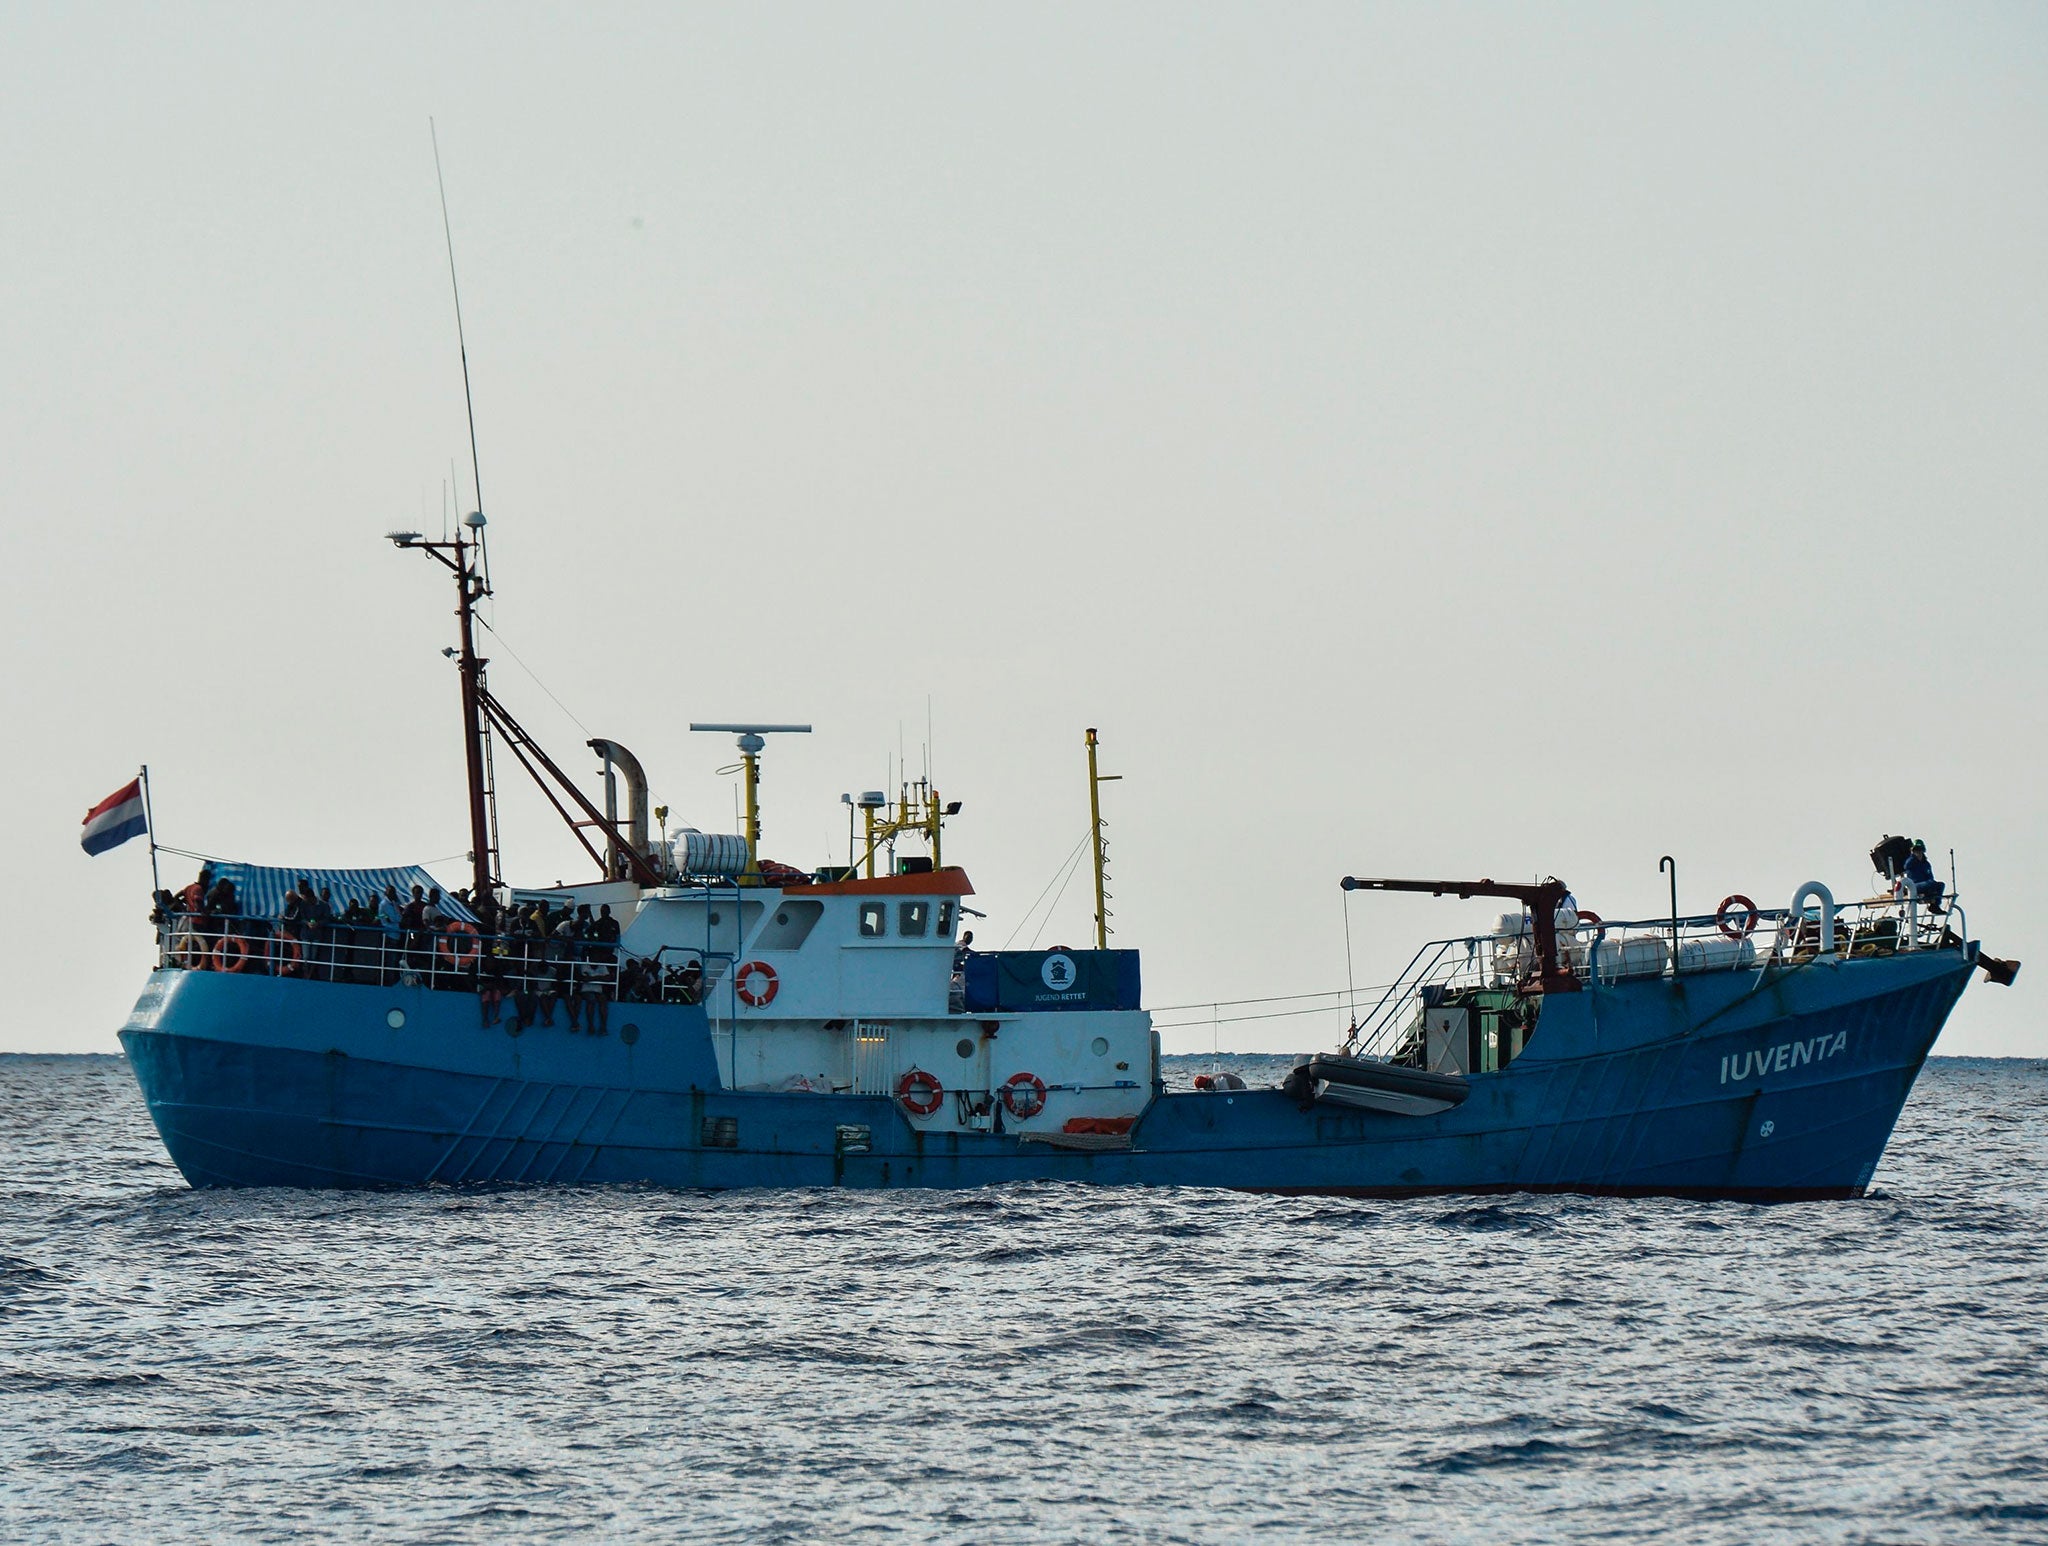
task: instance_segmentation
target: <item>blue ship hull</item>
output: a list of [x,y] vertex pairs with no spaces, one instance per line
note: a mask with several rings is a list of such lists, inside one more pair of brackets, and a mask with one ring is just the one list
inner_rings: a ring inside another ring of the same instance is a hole
[[691,1188],[848,1186],[953,1188],[1038,1179],[1356,1195],[1542,1190],[1768,1199],[1858,1197],[1868,1185],[1915,1077],[1973,968],[1975,948],[1655,980],[1549,996],[1530,1046],[1504,1071],[1473,1076],[1468,1100],[1433,1116],[1400,1115],[1292,1098],[1277,1091],[1158,1094],[1123,1148],[1087,1152],[990,1132],[921,1133],[888,1097],[740,1092],[722,1088],[708,1021],[696,1005],[616,1004],[608,1037],[480,1026],[476,999],[466,994],[171,970],[155,972],[120,1037],[171,1158],[193,1186],[394,1187],[434,1184],[652,1184]]

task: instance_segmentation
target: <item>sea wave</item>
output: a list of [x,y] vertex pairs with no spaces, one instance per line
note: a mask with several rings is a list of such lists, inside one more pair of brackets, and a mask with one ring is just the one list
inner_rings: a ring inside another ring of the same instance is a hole
[[[673,1192],[653,1188],[437,1190],[376,1195],[187,1191],[169,1166],[119,1058],[0,1058],[0,1459],[8,1540],[931,1540],[1626,1541],[2040,1540],[2048,1509],[2048,1064],[1936,1059],[1928,1066],[1867,1200],[1778,1206],[1546,1196],[1356,1201],[1027,1185],[967,1193]],[[1269,1083],[1289,1060],[1222,1058],[1217,1066]],[[1212,1066],[1206,1057],[1173,1062],[1176,1084]]]

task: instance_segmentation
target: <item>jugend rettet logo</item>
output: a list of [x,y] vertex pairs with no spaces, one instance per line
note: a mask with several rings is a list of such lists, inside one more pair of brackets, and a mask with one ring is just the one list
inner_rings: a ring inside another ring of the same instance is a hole
[[1056,951],[1047,956],[1041,966],[1041,978],[1046,988],[1059,997],[1077,998],[1085,996],[1076,990],[1077,974],[1076,964],[1069,955]]

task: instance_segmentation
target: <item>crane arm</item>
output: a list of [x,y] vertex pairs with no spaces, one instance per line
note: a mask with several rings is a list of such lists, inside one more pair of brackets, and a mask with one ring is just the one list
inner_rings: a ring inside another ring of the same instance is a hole
[[1578,991],[1580,985],[1576,976],[1558,960],[1555,913],[1569,889],[1553,876],[1540,883],[1497,882],[1490,879],[1456,880],[1365,878],[1346,875],[1340,883],[1344,891],[1367,890],[1454,895],[1463,900],[1480,895],[1521,901],[1531,912],[1539,965],[1540,985],[1544,992]]

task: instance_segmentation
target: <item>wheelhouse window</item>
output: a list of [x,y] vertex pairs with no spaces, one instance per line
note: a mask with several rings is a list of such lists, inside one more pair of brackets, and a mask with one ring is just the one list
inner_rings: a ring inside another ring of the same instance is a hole
[[903,902],[899,904],[899,935],[906,937],[921,937],[926,934],[929,921],[930,903],[924,900]]
[[823,913],[825,907],[819,900],[785,900],[776,910],[769,921],[753,938],[748,948],[752,950],[794,950],[800,948]]
[[859,936],[866,938],[881,937],[886,931],[886,905],[880,902],[863,902],[860,907],[859,926]]
[[954,905],[951,900],[942,900],[937,905],[935,932],[942,937],[951,937],[954,921],[953,913]]

